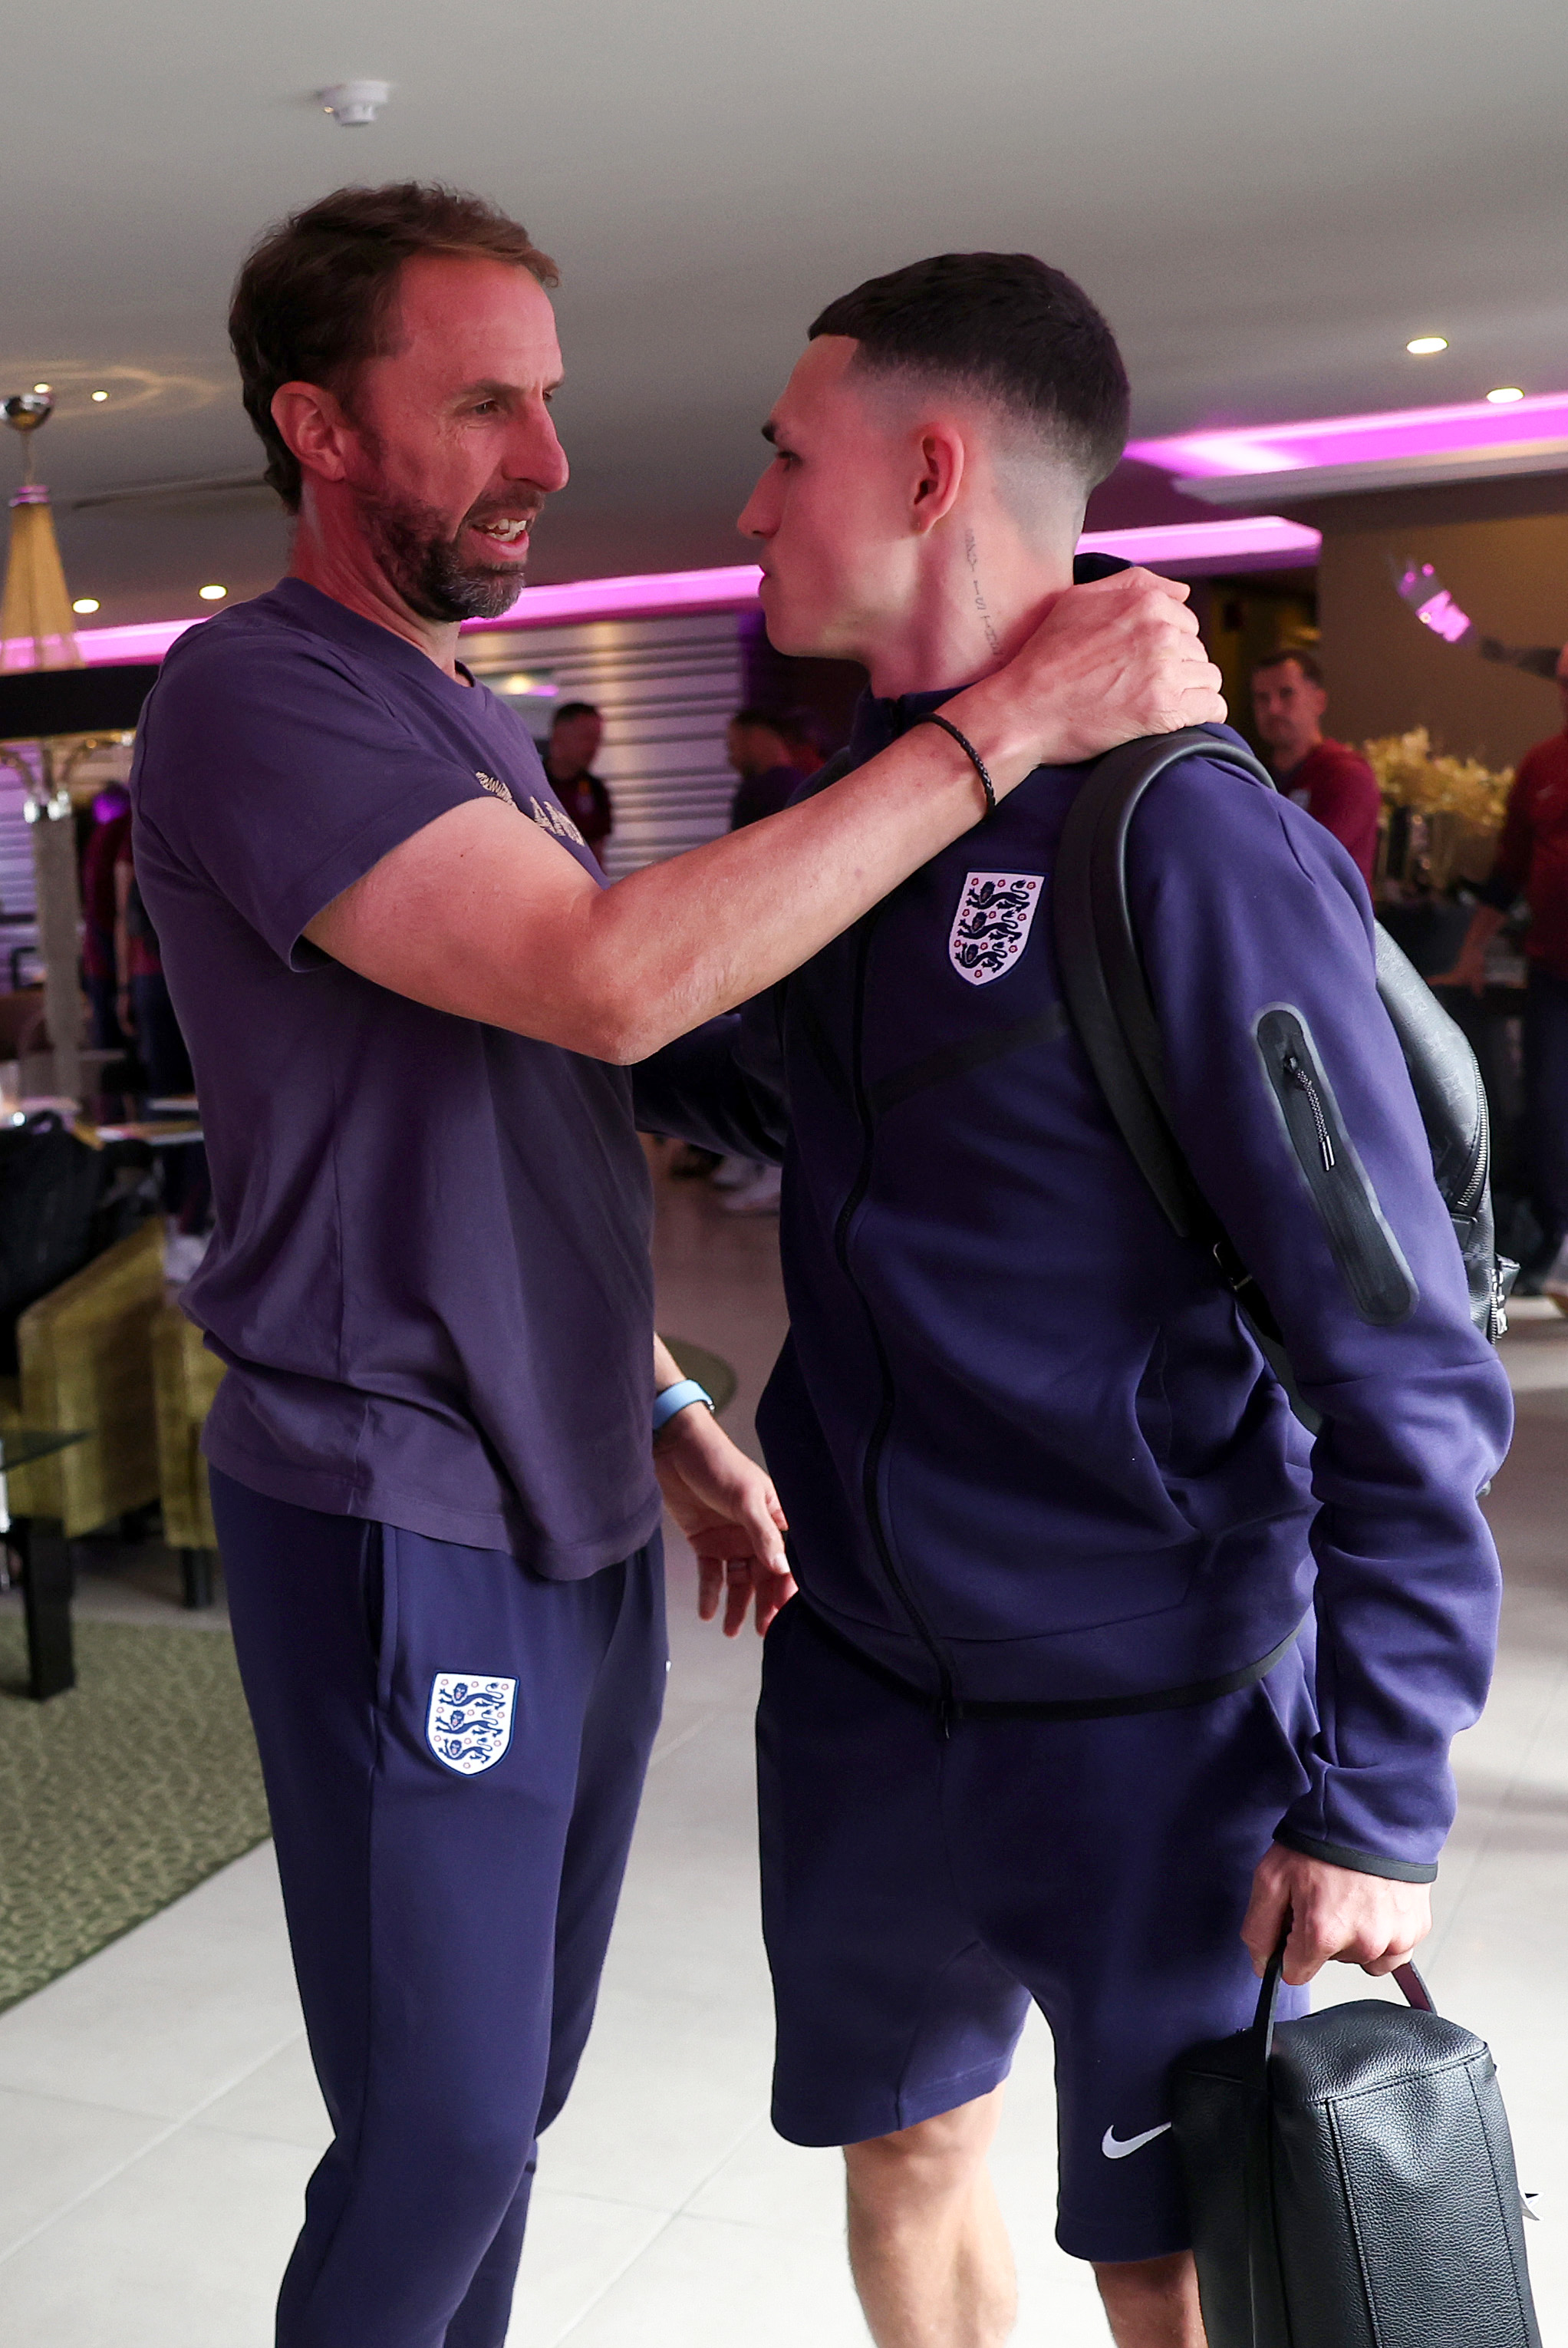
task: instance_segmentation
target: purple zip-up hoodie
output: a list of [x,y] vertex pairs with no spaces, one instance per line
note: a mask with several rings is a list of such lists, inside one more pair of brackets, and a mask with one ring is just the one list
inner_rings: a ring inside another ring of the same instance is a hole
[[[722,1049],[788,1104],[781,1243],[792,1330],[757,1416],[808,1603],[874,1663],[938,1698],[1047,1702],[1125,1699],[1238,1673],[1302,1628],[1315,1643],[1319,1737],[1278,1838],[1313,1857],[1408,1880],[1430,1880],[1453,1812],[1449,1743],[1482,1706],[1494,1650],[1500,1571],[1477,1498],[1505,1452],[1512,1416],[1505,1374],[1471,1320],[1463,1269],[1397,1040],[1376,991],[1370,904],[1353,861],[1302,809],[1231,770],[1194,758],[1152,787],[1131,835],[1130,893],[1162,1032],[1174,1122],[1199,1180],[1276,1312],[1304,1395],[1326,1422],[1315,1443],[1297,1422],[1209,1259],[1172,1231],[1119,1134],[1064,1013],[1051,930],[1050,880],[1063,820],[1086,768],[1046,768],[739,1021],[714,1024],[641,1072],[640,1111],[671,1129]],[[861,764],[948,695],[862,700],[849,759]],[[1318,1113],[1341,1143],[1314,1188]],[[1297,1105],[1281,1074],[1287,1054],[1313,1080]]]

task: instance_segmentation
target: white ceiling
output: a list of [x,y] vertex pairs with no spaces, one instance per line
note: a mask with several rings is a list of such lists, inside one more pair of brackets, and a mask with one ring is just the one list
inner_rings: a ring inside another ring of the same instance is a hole
[[[0,113],[7,208],[0,328],[0,394],[51,381],[62,405],[39,445],[74,592],[101,596],[101,622],[195,611],[203,580],[251,592],[280,566],[282,530],[256,492],[69,510],[72,498],[128,484],[249,471],[257,462],[223,341],[225,297],[239,258],[261,224],[346,180],[436,175],[480,189],[517,212],[563,266],[559,307],[570,379],[559,413],[575,478],[540,530],[535,579],[734,559],[732,519],[759,460],[756,428],[817,306],[862,278],[936,249],[1030,247],[1081,278],[1117,326],[1134,378],[1140,432],[1476,396],[1500,381],[1551,390],[1568,383],[1568,240],[1563,233],[1568,6],[1548,0],[75,0],[8,16]],[[317,88],[358,75],[395,85],[381,124],[344,132],[310,101]],[[1402,345],[1424,328],[1449,334],[1449,354],[1417,363]]]

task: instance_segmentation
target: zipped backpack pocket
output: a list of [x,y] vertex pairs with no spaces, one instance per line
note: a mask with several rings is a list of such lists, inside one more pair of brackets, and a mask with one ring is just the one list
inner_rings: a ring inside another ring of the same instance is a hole
[[1303,1016],[1290,1005],[1276,1004],[1258,1014],[1254,1035],[1286,1137],[1303,1174],[1333,1255],[1361,1319],[1377,1325],[1391,1325],[1406,1318],[1418,1301],[1418,1288],[1380,1208],[1377,1194],[1348,1138],[1333,1090],[1317,1055]]

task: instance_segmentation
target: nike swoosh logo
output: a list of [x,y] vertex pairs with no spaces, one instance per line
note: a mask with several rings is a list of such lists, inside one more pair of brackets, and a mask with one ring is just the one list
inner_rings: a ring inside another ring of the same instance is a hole
[[1173,2123],[1163,2123],[1124,2141],[1117,2139],[1112,2128],[1107,2128],[1100,2148],[1106,2158],[1115,2160],[1125,2158],[1170,2130]]

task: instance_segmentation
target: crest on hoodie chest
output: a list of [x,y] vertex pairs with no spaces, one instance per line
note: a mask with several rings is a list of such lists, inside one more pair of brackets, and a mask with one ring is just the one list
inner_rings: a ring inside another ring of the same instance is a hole
[[970,872],[965,877],[948,939],[948,958],[958,974],[971,985],[983,985],[1005,975],[1023,953],[1043,891],[1045,875]]

